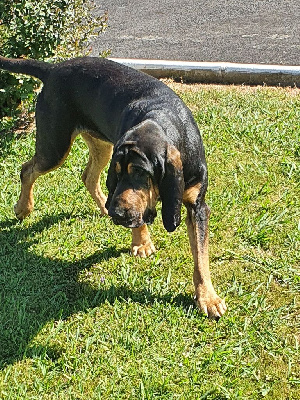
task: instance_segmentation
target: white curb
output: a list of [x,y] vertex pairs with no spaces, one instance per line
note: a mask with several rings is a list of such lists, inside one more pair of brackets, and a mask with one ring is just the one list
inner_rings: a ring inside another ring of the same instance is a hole
[[161,60],[126,59],[120,58],[109,58],[112,60],[144,72],[157,78],[169,78],[178,79],[184,82],[213,83],[232,84],[238,84],[283,86],[300,87],[300,66],[269,65],[265,64],[244,64],[221,62],[189,62]]

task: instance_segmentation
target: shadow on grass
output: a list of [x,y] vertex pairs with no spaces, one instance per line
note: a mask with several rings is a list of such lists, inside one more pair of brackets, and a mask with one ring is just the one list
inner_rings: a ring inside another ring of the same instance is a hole
[[89,284],[80,282],[78,278],[81,271],[90,267],[94,264],[106,260],[119,257],[122,251],[111,246],[88,257],[72,262],[36,255],[33,249],[36,239],[34,239],[36,233],[44,231],[52,225],[63,219],[72,218],[67,214],[46,217],[28,227],[15,220],[10,220],[0,223],[0,299],[1,303],[0,316],[0,368],[23,358],[34,350],[30,347],[30,342],[49,320],[64,319],[79,311],[83,311],[100,305],[107,301],[112,304],[116,301],[125,301],[129,298],[133,301],[142,304],[155,302],[172,303],[179,307],[190,308],[193,303],[190,296],[180,295],[174,298],[170,295],[160,296],[155,296],[147,289],[135,291],[125,286],[113,286],[97,290]]

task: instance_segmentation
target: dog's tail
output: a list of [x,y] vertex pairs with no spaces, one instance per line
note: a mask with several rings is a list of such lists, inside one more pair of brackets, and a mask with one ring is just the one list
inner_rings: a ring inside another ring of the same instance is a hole
[[37,78],[43,82],[46,81],[52,67],[52,64],[44,62],[31,59],[15,59],[7,58],[0,56],[0,68],[14,73],[19,73],[32,76]]

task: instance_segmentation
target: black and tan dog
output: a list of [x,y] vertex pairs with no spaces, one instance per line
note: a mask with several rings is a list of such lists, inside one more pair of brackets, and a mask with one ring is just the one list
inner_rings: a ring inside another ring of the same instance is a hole
[[[75,136],[80,133],[89,147],[89,161],[82,178],[88,190],[100,208],[102,214],[109,214],[114,222],[132,229],[132,251],[135,256],[150,256],[155,250],[146,225],[152,223],[156,215],[155,207],[158,199],[162,200],[162,215],[164,227],[171,233],[180,223],[182,202],[187,208],[186,222],[194,263],[194,279],[196,301],[199,308],[211,318],[218,319],[226,310],[225,302],[215,293],[210,277],[208,253],[208,233],[209,209],[205,202],[205,195],[207,187],[207,169],[203,145],[199,131],[190,111],[175,93],[162,82],[145,74],[109,60],[96,58],[80,58],[56,64],[52,64],[24,59],[9,59],[0,57],[0,68],[11,72],[27,74],[40,79],[44,84],[36,105],[36,151],[34,157],[22,166],[21,177],[22,184],[20,197],[15,207],[16,216],[22,220],[33,210],[33,184],[38,177],[60,166],[67,156]],[[112,156],[112,160],[108,172],[107,185],[109,192],[107,200],[99,185],[99,175]]]

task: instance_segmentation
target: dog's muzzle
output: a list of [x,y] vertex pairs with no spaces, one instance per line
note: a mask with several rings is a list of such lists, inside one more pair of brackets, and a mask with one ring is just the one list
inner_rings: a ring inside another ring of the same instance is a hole
[[156,209],[152,210],[148,208],[145,211],[143,215],[133,210],[125,210],[118,207],[114,208],[110,207],[108,210],[108,214],[116,225],[121,225],[128,228],[137,228],[145,224],[152,224],[156,216]]

